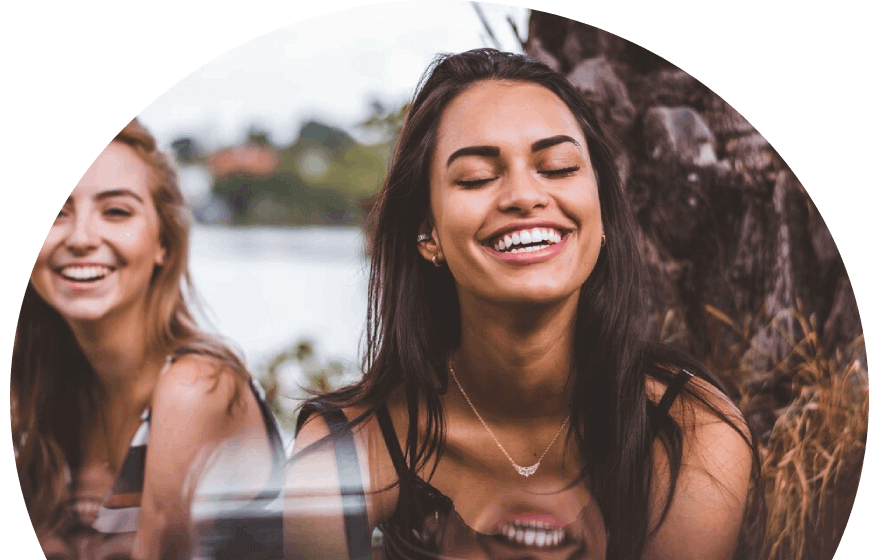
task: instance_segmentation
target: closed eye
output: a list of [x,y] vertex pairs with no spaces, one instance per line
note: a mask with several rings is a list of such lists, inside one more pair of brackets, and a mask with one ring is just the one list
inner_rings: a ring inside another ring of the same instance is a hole
[[122,208],[112,207],[105,210],[105,215],[112,217],[127,217],[131,216],[131,212]]
[[567,168],[551,169],[543,170],[539,171],[542,175],[553,178],[558,177],[562,177],[570,175],[580,170],[580,166],[565,167]]
[[495,179],[495,177],[490,177],[486,178],[467,180],[462,179],[455,181],[456,184],[466,188],[475,188],[487,184]]
[[[580,166],[571,166],[569,167],[554,169],[539,170],[539,173],[547,177],[554,178],[565,177],[573,174],[580,170]],[[458,185],[467,188],[476,188],[484,185],[496,179],[496,177],[488,177],[486,178],[465,180],[467,179],[460,179],[454,182]]]

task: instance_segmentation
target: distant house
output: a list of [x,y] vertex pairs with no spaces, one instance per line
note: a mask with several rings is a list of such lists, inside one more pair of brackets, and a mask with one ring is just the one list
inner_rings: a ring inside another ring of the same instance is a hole
[[220,149],[208,155],[206,165],[215,179],[221,179],[232,176],[267,177],[275,173],[280,165],[280,159],[277,153],[271,147],[255,144],[245,144],[237,146]]

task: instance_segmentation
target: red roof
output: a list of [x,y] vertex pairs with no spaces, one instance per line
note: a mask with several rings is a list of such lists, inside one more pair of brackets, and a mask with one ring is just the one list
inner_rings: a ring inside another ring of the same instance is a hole
[[239,175],[255,177],[266,177],[272,175],[278,168],[280,164],[280,159],[277,153],[270,148],[253,144],[245,144],[243,145],[221,149],[210,154],[207,159],[207,167],[215,178],[220,179],[233,175]]

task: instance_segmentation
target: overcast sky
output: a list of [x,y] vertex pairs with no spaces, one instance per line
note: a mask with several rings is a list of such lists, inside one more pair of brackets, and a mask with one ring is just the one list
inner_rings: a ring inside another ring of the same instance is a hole
[[[493,46],[471,2],[394,2],[340,11],[283,27],[223,54],[181,81],[141,112],[141,118],[166,150],[172,140],[185,135],[197,137],[209,148],[241,142],[251,126],[267,131],[275,145],[286,145],[295,139],[303,119],[316,118],[358,134],[356,125],[369,114],[369,101],[374,98],[392,106],[406,102],[430,60],[439,52],[457,52],[478,47]],[[528,9],[502,5],[481,4],[482,10],[503,50],[522,51],[506,17],[513,17],[523,37],[527,33]]]

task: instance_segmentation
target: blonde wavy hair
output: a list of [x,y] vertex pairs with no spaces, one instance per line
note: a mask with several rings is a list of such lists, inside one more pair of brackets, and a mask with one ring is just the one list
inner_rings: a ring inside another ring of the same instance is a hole
[[[68,517],[66,504],[70,497],[75,474],[81,466],[84,419],[100,402],[103,388],[64,319],[40,297],[29,282],[23,301],[14,342],[11,378],[12,433],[18,472],[26,505],[35,528],[53,528]],[[147,349],[158,352],[193,353],[214,358],[218,372],[229,371],[244,381],[248,374],[240,358],[225,344],[200,329],[191,312],[191,302],[195,301],[188,265],[190,214],[178,184],[176,172],[165,154],[157,149],[155,138],[135,118],[112,140],[129,146],[152,171],[155,178],[151,193],[160,221],[160,241],[166,252],[165,264],[155,269],[146,297],[148,310]],[[237,383],[228,411],[241,401],[241,383]]]

